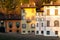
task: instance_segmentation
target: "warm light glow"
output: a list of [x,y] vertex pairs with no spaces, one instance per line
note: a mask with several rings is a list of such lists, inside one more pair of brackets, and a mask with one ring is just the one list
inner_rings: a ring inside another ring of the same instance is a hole
[[35,9],[37,8],[25,8],[26,18],[26,19],[29,18],[31,19],[33,15],[35,17],[36,10]]
[[35,3],[33,3],[34,5],[35,7]]
[[22,3],[21,4],[22,6]]
[[29,8],[29,3],[28,6]]

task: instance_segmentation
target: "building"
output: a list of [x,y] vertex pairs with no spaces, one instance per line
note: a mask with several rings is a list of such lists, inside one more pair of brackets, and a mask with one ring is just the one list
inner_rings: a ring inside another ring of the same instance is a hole
[[[59,31],[60,30],[60,24],[59,23],[60,23],[60,16],[59,16],[60,15],[60,5],[54,4],[51,3],[51,4],[45,4],[43,5],[43,10],[44,12],[42,12],[43,16],[40,16],[41,13],[40,12],[37,12],[37,16],[36,17],[37,17],[37,21],[36,22],[38,23],[36,24],[36,31],[35,31],[35,35],[44,35],[44,36],[60,36],[60,31]],[[40,18],[41,20],[39,20]],[[41,20],[43,20],[41,21]],[[39,15],[38,14],[39,14]],[[42,18],[42,19],[41,18]],[[38,26],[38,27],[37,26]]]
[[21,31],[21,26],[20,28],[21,24],[20,26],[21,20],[21,16],[16,14],[8,14],[0,13],[0,29],[1,27],[0,32],[17,32]]
[[24,34],[35,34],[35,24],[36,20],[35,22],[36,11],[36,7],[34,3],[34,5],[26,4],[24,5],[22,5],[21,8],[21,13],[22,19],[21,17],[22,21],[21,19],[22,25],[21,23],[22,27],[21,33]]
[[36,27],[35,34],[38,35],[43,35],[43,32],[44,28],[42,27],[44,27],[46,23],[45,19],[46,20],[44,15],[44,11],[40,11],[36,13]]
[[45,32],[44,35],[47,36],[60,36],[60,30],[59,32],[60,26],[59,28],[60,24],[59,26],[60,21],[59,23],[60,17],[59,19],[60,15],[59,17],[60,13],[60,5],[44,5],[44,13],[46,16],[46,23],[45,27],[46,25],[44,32]]

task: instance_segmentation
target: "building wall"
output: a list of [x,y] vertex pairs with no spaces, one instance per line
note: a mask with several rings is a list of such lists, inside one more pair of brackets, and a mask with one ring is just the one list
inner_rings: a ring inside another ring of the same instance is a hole
[[[36,28],[35,33],[37,35],[52,36],[60,36],[60,32],[59,29],[60,29],[60,24],[58,23],[60,23],[60,6],[44,6],[43,10],[44,8],[44,10],[43,14],[42,12],[43,16],[40,16],[41,13],[37,12],[38,15],[38,13],[40,14],[35,17],[39,20],[37,20],[36,21],[37,24],[38,22],[38,28],[37,25],[36,23]],[[55,21],[59,22],[57,23],[55,24]],[[59,25],[58,27],[55,25]],[[46,22],[49,21],[49,23]],[[42,19],[40,20],[38,19]],[[43,22],[43,26],[42,24]],[[37,32],[38,30],[38,34]],[[47,13],[48,13],[48,14],[47,15]],[[44,32],[41,32],[42,31]],[[56,31],[57,31],[57,32],[56,33]]]
[[[17,32],[18,29],[21,34],[21,20],[6,20],[5,22],[6,28],[6,32],[10,32],[8,31],[12,30],[12,32]],[[19,28],[16,27],[16,22],[20,22],[20,24]],[[9,22],[12,22],[12,28],[9,28]]]
[[[50,26],[48,28],[46,24],[45,30],[44,31],[45,31],[45,33],[44,34],[45,36],[60,36],[59,32],[60,32],[59,29],[60,29],[60,24],[59,24],[59,27],[57,26],[57,27],[54,26],[54,22],[55,20],[58,20],[59,22],[60,23],[60,16],[59,15],[60,15],[60,6],[46,6],[44,7],[44,12],[46,16],[46,22],[47,22],[48,19],[50,21]],[[50,35],[48,35],[46,34],[46,31],[50,31]],[[58,34],[57,35],[55,34],[55,31],[58,31]],[[50,15],[47,15],[48,12]],[[49,9],[49,11],[47,11]],[[58,9],[56,10],[56,9]],[[56,10],[56,11],[55,10]],[[58,10],[58,11],[57,11]],[[56,11],[57,11],[57,12]],[[56,14],[55,14],[56,13]],[[47,24],[47,23],[46,23]]]
[[[30,32],[34,30],[35,32],[35,28],[31,28],[31,24],[35,24],[35,18],[36,10],[35,9],[37,8],[32,8],[28,7],[30,8],[23,8],[24,12],[24,14],[22,11],[22,16],[24,16],[24,19],[22,20],[22,24],[26,24],[26,28],[22,28],[22,34],[31,34],[29,33],[33,34]],[[23,31],[24,30],[27,32],[23,33]],[[29,22],[27,24],[27,21],[31,21]]]

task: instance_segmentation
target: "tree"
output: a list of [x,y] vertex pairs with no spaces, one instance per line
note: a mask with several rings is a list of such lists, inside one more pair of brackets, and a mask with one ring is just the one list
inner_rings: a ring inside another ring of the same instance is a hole
[[29,0],[21,0],[22,3],[29,3]]
[[48,3],[52,2],[50,1],[56,2],[58,0],[35,0],[35,1],[37,8],[40,8],[42,6],[43,2]]

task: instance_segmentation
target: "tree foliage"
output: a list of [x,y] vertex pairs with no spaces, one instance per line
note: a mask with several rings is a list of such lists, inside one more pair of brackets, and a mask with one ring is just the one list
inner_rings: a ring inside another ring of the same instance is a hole
[[52,2],[50,1],[56,2],[58,0],[35,0],[35,2],[37,7],[41,7],[43,3],[43,2],[48,3]]

